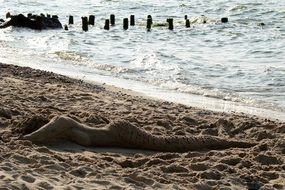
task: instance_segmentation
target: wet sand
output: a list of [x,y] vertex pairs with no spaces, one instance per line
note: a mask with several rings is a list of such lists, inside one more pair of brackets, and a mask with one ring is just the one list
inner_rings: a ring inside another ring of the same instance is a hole
[[[0,188],[13,189],[174,189],[285,189],[285,123],[256,117],[238,113],[222,113],[199,109],[179,104],[150,99],[138,94],[113,87],[97,84],[92,84],[51,73],[24,67],[0,64]],[[255,146],[250,148],[232,148],[221,150],[211,150],[191,151],[182,153],[170,152],[157,152],[145,150],[117,148],[91,147],[80,146],[71,142],[61,141],[51,145],[36,145],[29,141],[20,140],[23,135],[31,133],[48,122],[55,116],[65,115],[94,128],[101,128],[118,119],[123,120],[154,135],[171,136],[209,135],[229,139],[259,143]]]

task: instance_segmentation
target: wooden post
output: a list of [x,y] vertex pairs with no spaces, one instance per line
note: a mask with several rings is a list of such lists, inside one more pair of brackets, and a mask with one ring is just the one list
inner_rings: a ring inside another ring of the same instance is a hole
[[107,19],[105,20],[105,24],[104,28],[105,30],[109,30],[110,28],[110,23],[109,19]]
[[185,14],[184,19],[187,20],[188,18],[187,14],[186,16]]
[[89,24],[94,26],[95,22],[95,16],[94,15],[90,15],[89,18]]
[[123,26],[124,30],[127,30],[128,28],[128,18],[124,18],[123,21]]
[[186,19],[186,25],[185,23],[186,28],[190,28],[190,20],[188,19]]
[[10,12],[7,12],[6,14],[6,18],[10,18],[11,16]]
[[151,30],[152,20],[153,19],[149,18],[147,20],[147,31],[150,31]]
[[66,25],[64,25],[64,30],[68,30],[68,26]]
[[131,15],[130,18],[130,25],[133,26],[135,25],[135,15]]
[[73,16],[70,15],[69,18],[69,23],[70,25],[75,23],[74,22]]
[[173,30],[174,26],[173,28],[173,18],[168,18],[167,21],[169,25],[169,30]]
[[115,24],[115,15],[113,14],[110,15],[110,20],[111,26],[114,26]]
[[83,31],[87,32],[88,30],[88,18],[86,17],[81,17],[82,19],[82,27]]
[[227,17],[223,17],[222,19],[221,17],[221,22],[223,23],[227,23],[228,22],[228,18]]
[[149,15],[148,14],[147,19],[150,19],[151,23],[152,24],[153,24],[152,17],[153,16]]

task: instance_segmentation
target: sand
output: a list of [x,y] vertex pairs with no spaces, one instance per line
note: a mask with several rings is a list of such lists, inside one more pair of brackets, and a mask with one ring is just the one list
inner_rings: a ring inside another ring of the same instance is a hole
[[[99,84],[92,84],[47,72],[4,64],[0,64],[0,189],[225,189],[285,189],[285,123],[238,113],[220,113],[162,101],[150,99],[144,96],[113,87]],[[234,139],[249,142],[257,142],[258,144],[250,148],[232,148],[220,150],[208,150],[192,151],[180,153],[174,152],[159,152],[135,149],[91,147],[85,147],[66,141],[60,141],[50,145],[38,145],[26,140],[21,140],[23,135],[29,134],[47,123],[55,116],[66,115],[93,128],[101,128],[118,119],[126,121],[151,134],[169,136],[209,135],[226,139]]]

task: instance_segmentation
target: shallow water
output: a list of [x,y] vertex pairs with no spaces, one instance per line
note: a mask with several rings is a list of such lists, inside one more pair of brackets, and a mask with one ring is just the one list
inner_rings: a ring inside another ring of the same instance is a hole
[[[70,31],[58,30],[37,32],[28,29],[8,28],[0,31],[0,61],[4,63],[11,63],[49,70],[89,80],[97,80],[122,87],[134,89],[157,89],[161,92],[178,93],[188,94],[191,99],[197,95],[201,98],[210,97],[209,101],[223,102],[244,105],[285,113],[285,5],[285,1],[266,0],[256,1],[218,0],[193,1],[179,0],[162,1],[158,0],[108,0],[81,2],[76,2],[69,0],[56,1],[20,0],[0,0],[1,5],[0,9],[2,19],[8,10],[13,14],[42,13],[57,14],[64,25],[68,22],[68,15],[73,15],[76,23],[69,27]],[[147,14],[152,14],[154,23],[164,23],[168,17],[174,18],[174,30],[170,31],[165,27],[153,27],[152,32],[147,32],[145,26]],[[96,19],[96,25],[89,28],[89,32],[82,32],[80,17],[95,13]],[[125,32],[122,28],[122,19],[133,13],[136,17],[136,25]],[[112,13],[116,15],[116,25],[108,31],[102,29],[105,20]],[[187,14],[191,21],[191,29],[184,28],[184,16]],[[224,16],[229,17],[229,23],[223,25],[218,21]],[[160,94],[164,99],[168,95]],[[208,23],[203,24],[204,18]],[[259,24],[264,22],[265,26]]]

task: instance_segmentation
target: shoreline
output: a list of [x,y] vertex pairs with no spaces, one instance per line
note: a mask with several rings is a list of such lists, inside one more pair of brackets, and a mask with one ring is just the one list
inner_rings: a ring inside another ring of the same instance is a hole
[[[119,87],[115,84],[109,84],[101,83],[91,80],[84,80],[87,82],[100,85],[104,84],[105,87],[115,92],[120,91],[132,95],[137,96],[141,96],[148,99],[152,99],[160,101],[167,101],[172,103],[181,104],[187,106],[194,107],[200,109],[223,113],[223,112],[228,113],[244,114],[249,115],[253,117],[257,117],[279,121],[285,122],[285,112],[281,112],[267,109],[249,106],[243,103],[228,101],[220,99],[198,95],[172,91],[173,90],[166,90],[154,87],[153,86],[150,90],[148,85],[141,88],[140,87],[135,90],[132,88],[126,89],[123,85]],[[68,77],[79,79],[75,77],[70,76]]]
[[[115,78],[108,76],[92,75],[87,73],[83,74],[79,74],[74,72],[69,71],[64,64],[61,68],[54,67],[42,69],[39,69],[42,67],[35,68],[43,71],[52,72],[75,79],[85,81],[85,82],[97,85],[103,85],[104,87],[116,92],[122,92],[126,93],[130,95],[141,96],[148,99],[152,99],[162,101],[169,101],[169,102],[181,104],[186,106],[195,107],[199,109],[207,110],[216,112],[220,112],[241,114],[249,115],[253,117],[258,117],[273,120],[285,122],[285,112],[277,111],[269,109],[257,107],[243,103],[239,102],[235,102],[199,95],[191,94],[169,90],[162,89],[162,88],[144,84],[144,83],[137,81],[129,81],[125,79],[121,79]],[[22,65],[14,64],[25,68],[27,64],[20,64]]]
[[[243,103],[228,101],[220,99],[198,95],[179,92],[174,92],[176,91],[162,89],[158,87],[154,87],[152,86],[150,90],[148,86],[144,85],[144,87],[140,87],[135,90],[132,88],[126,89],[123,85],[119,87],[115,84],[111,84],[99,83],[95,81],[91,80],[84,80],[88,82],[101,85],[104,84],[104,86],[112,91],[121,91],[130,95],[141,96],[148,99],[152,99],[160,101],[166,101],[177,104],[181,104],[187,106],[194,107],[198,109],[206,110],[223,113],[223,112],[228,113],[232,113],[249,115],[253,117],[257,117],[274,120],[278,121],[285,122],[285,112],[276,111],[268,109],[250,106]],[[71,78],[76,78],[75,76]]]
[[[146,189],[247,189],[255,187],[262,189],[283,189],[285,182],[285,148],[285,123],[238,113],[222,113],[149,98],[128,92],[115,87],[90,83],[49,72],[0,63],[0,186],[10,189],[16,188],[23,189],[79,189]],[[102,128],[114,121],[123,120],[153,135],[162,136],[197,136],[206,135],[231,140],[238,140],[248,142],[257,142],[256,146],[249,148],[231,148],[219,150],[206,149],[181,153],[173,152],[151,152],[147,151],[99,147],[83,147],[73,143],[59,142],[55,145],[37,145],[21,139],[22,135],[31,133],[48,122],[55,116],[66,115],[91,127]]]

